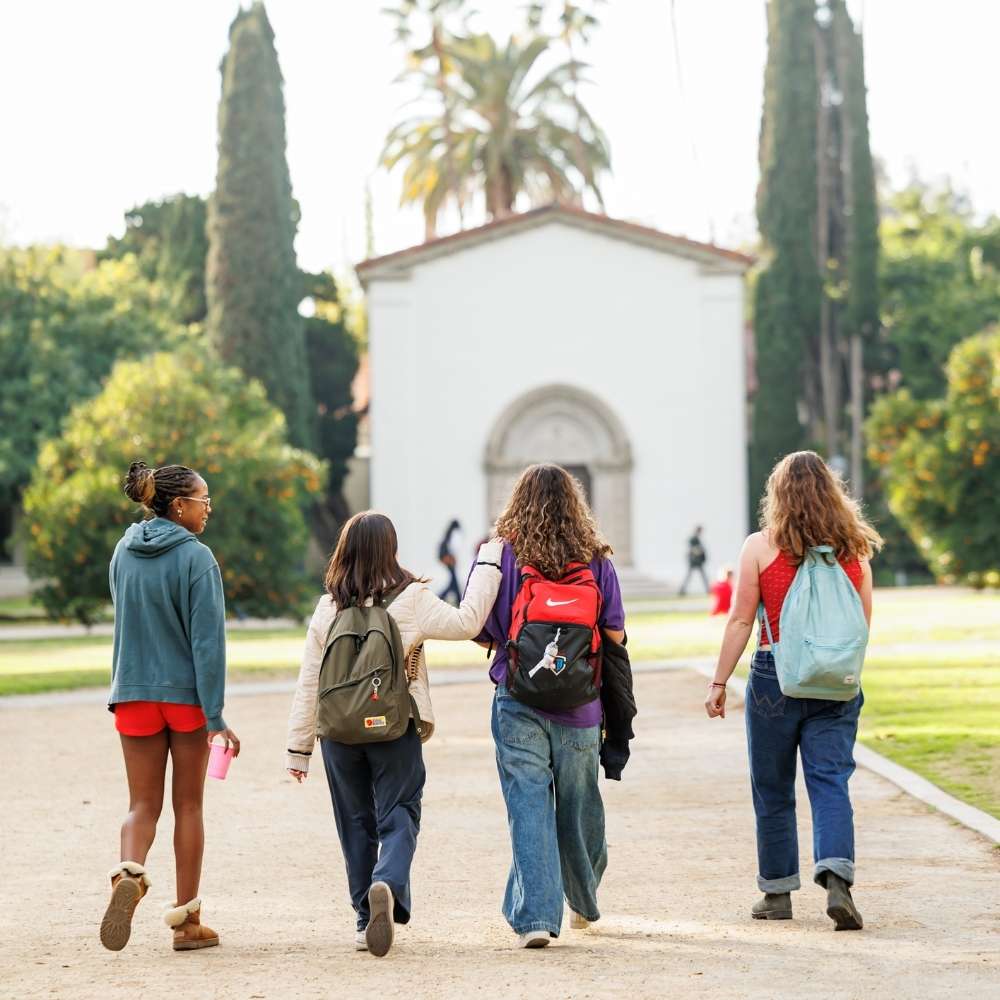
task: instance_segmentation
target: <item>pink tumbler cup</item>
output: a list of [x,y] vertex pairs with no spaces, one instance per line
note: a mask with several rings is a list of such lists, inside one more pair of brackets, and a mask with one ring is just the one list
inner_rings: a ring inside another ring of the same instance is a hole
[[222,780],[226,778],[229,767],[234,755],[234,750],[226,748],[225,744],[219,744],[213,743],[211,746],[207,774],[211,777]]

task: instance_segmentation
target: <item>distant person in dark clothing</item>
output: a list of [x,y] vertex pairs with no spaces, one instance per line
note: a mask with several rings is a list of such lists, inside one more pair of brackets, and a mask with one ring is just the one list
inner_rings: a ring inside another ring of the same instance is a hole
[[449,595],[454,595],[455,603],[460,603],[462,596],[462,591],[456,574],[457,556],[456,552],[457,542],[456,536],[461,534],[461,526],[458,520],[451,520],[439,545],[438,558],[448,571],[449,577],[447,585],[438,595],[441,600],[448,600]]
[[696,571],[701,575],[706,594],[710,593],[711,589],[705,568],[705,564],[707,560],[707,554],[701,539],[702,531],[702,526],[698,525],[689,539],[687,552],[688,570],[679,591],[679,596],[684,596],[689,582]]

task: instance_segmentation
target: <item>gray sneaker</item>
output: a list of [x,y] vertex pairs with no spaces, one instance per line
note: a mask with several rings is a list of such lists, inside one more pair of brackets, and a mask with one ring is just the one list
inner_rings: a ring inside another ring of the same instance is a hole
[[783,893],[777,894],[765,893],[762,899],[752,906],[752,915],[753,919],[779,920],[792,919],[791,893]]
[[827,890],[827,915],[835,922],[835,930],[859,930],[863,928],[863,920],[853,900],[848,882],[828,870],[825,874],[825,886]]
[[371,916],[365,932],[365,936],[368,950],[373,956],[382,957],[386,955],[392,946],[394,937],[394,904],[392,892],[386,883],[377,881],[370,887],[368,895],[369,908]]

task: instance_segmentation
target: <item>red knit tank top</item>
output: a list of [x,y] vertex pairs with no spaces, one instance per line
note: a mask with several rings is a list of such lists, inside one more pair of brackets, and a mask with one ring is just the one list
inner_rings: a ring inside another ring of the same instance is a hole
[[[774,641],[779,641],[779,621],[781,608],[798,568],[787,553],[780,552],[775,558],[759,575],[761,599],[765,607]],[[856,558],[850,559],[840,558],[839,562],[854,586],[860,592],[863,574],[860,561]],[[761,642],[767,644],[768,640],[766,631],[761,623]]]

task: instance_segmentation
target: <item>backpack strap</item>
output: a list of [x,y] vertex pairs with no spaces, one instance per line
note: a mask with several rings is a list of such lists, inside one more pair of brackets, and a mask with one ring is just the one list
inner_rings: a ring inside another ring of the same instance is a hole
[[758,619],[763,627],[758,634],[758,641],[757,648],[760,649],[763,632],[766,629],[767,638],[773,652],[774,642],[768,616],[763,601],[759,604],[758,615]]
[[834,566],[838,561],[833,547],[829,545],[820,545],[811,547],[808,552],[808,561],[815,565],[822,564],[828,566]]
[[383,593],[381,605],[384,609],[388,609],[391,604],[404,592],[412,581],[403,581],[395,587],[390,590]]

